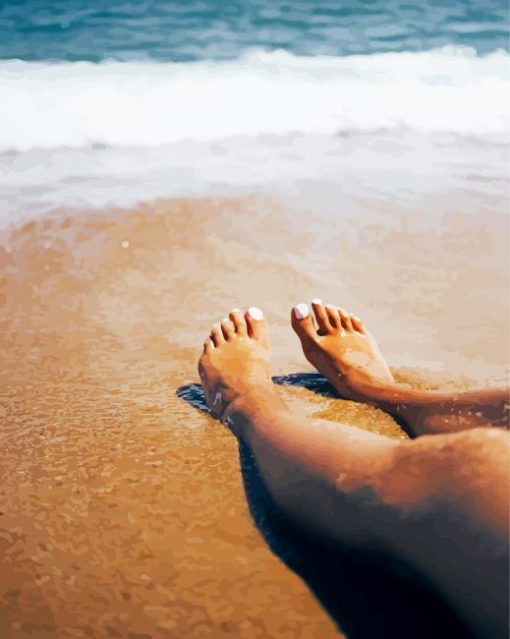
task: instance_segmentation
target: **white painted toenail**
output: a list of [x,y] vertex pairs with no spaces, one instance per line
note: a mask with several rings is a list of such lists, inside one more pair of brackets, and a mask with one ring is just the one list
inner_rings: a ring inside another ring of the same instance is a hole
[[321,305],[322,304],[322,300],[318,298],[315,298],[312,300],[312,304],[319,305]]
[[340,337],[345,337],[346,333],[345,329],[344,331],[343,329],[340,333]]
[[255,307],[251,307],[248,309],[248,313],[252,319],[259,321],[263,319],[264,316],[262,311],[259,308]]
[[229,321],[228,318],[223,318],[222,322],[223,321],[225,323]]
[[233,313],[239,313],[240,311],[240,309],[236,308],[235,308],[230,311]]
[[336,310],[336,307],[334,305],[328,304],[327,303],[326,308],[332,310]]
[[309,308],[307,304],[301,303],[294,307],[294,312],[297,319],[303,319],[309,316]]

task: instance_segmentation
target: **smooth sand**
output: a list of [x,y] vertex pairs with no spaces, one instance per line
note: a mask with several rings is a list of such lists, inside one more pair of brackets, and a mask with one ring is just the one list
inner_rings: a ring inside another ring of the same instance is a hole
[[[318,297],[357,312],[379,338],[384,353],[404,378],[426,386],[486,384],[503,380],[508,354],[507,220],[496,210],[492,216],[454,213],[412,221],[414,212],[376,212],[369,220],[317,214],[256,197],[233,200],[160,201],[134,210],[74,214],[57,213],[3,233],[0,251],[0,291],[2,360],[0,410],[1,483],[0,552],[2,559],[0,637],[68,637],[165,637],[322,638],[338,636],[338,630],[302,581],[272,553],[249,516],[236,440],[223,427],[178,395],[176,390],[197,380],[195,369],[201,343],[210,326],[233,307],[260,306],[271,322],[276,375],[309,370],[287,320],[292,304]],[[308,411],[401,437],[397,424],[380,412],[318,395],[297,386],[280,391]],[[453,380],[450,371],[474,382]]]

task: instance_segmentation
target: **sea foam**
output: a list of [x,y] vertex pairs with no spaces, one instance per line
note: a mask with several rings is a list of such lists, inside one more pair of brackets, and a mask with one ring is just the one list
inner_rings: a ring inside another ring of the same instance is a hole
[[331,135],[405,128],[421,132],[458,134],[479,137],[506,134],[510,131],[510,99],[509,54],[500,50],[482,57],[470,48],[447,47],[433,51],[416,53],[407,52],[338,57],[299,57],[283,51],[268,52],[253,51],[234,61],[207,61],[179,63],[105,61],[98,64],[86,62],[27,62],[12,60],[0,62],[0,150],[28,150],[34,148],[79,148],[101,145],[120,147],[152,147],[189,140],[212,141],[237,136],[285,135],[292,133]]

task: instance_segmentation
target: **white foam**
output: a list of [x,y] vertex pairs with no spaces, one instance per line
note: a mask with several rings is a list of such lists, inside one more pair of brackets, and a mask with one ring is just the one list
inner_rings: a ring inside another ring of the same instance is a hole
[[238,136],[281,135],[296,133],[327,135],[356,131],[372,131],[403,127],[422,132],[445,132],[479,137],[509,133],[510,129],[510,102],[509,55],[501,50],[482,57],[469,48],[451,48],[419,53],[391,53],[343,57],[298,57],[283,51],[268,53],[254,52],[237,61],[182,63],[135,62],[71,63],[33,63],[13,60],[0,62],[0,150],[27,150],[32,148],[85,147],[97,144],[118,147],[152,147],[189,140],[212,141]]
[[490,203],[503,198],[506,203],[508,191],[507,144],[478,141],[449,134],[428,134],[401,130],[392,132],[364,133],[334,137],[313,135],[242,137],[216,142],[185,142],[153,148],[130,148],[36,149],[18,153],[0,153],[0,223],[34,216],[56,208],[71,210],[114,206],[129,207],[139,202],[161,197],[185,197],[197,195],[233,195],[263,192],[289,194],[301,198],[305,187],[324,193],[334,191],[336,200],[340,201],[338,190],[350,201],[337,205],[337,210],[356,209],[359,198],[392,201],[412,200],[443,192],[445,201],[450,201],[453,193],[476,193],[473,201]]

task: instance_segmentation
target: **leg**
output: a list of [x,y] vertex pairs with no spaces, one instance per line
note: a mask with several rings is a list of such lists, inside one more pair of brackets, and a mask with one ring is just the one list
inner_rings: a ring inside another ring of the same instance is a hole
[[302,303],[292,310],[291,323],[300,339],[306,357],[330,382],[342,396],[358,401],[372,404],[403,419],[415,435],[454,432],[482,426],[508,427],[509,409],[509,393],[507,389],[491,389],[452,393],[414,390],[396,383],[372,336],[358,318],[336,307],[322,305],[319,299],[312,303],[318,329],[316,329],[307,305]]
[[391,554],[406,561],[425,576],[466,620],[484,637],[505,636],[507,608],[507,519],[509,438],[507,434],[497,429],[477,429],[457,434],[420,438],[408,441],[394,440],[350,427],[301,417],[286,406],[271,383],[267,326],[256,308],[244,315],[232,312],[230,320],[216,326],[207,340],[199,364],[199,371],[210,407],[235,434],[247,442],[255,455],[262,478],[274,500],[290,518],[310,533],[337,543],[350,543]]

